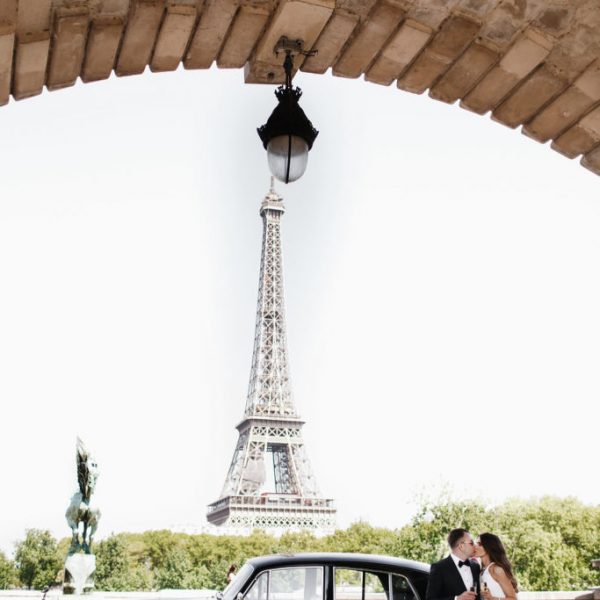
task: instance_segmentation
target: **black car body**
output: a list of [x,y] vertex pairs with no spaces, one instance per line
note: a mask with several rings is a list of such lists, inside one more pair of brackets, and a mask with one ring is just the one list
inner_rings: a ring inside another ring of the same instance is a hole
[[429,570],[428,564],[387,556],[344,553],[312,553],[306,554],[264,556],[248,560],[222,594],[222,600],[424,600]]

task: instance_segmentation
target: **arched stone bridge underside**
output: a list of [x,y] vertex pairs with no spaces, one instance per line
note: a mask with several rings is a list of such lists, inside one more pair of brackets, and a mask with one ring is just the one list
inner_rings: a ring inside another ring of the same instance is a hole
[[382,85],[394,84],[402,90],[419,94],[428,91],[430,97],[448,103],[459,101],[462,108],[481,114],[491,111],[494,119],[514,129],[521,125],[525,134],[540,142],[552,141],[551,147],[571,159],[582,155],[581,164],[600,175],[600,0],[0,0],[0,104],[40,94],[44,87],[54,90],[73,85],[79,76],[85,83],[108,78],[113,70],[120,76],[140,74],[148,67],[155,72],[175,70],[182,61],[186,69],[206,69],[215,62],[221,68],[244,68],[247,83],[275,83],[283,81],[282,59],[275,57],[273,48],[281,36],[303,40],[306,48],[318,48],[318,55],[295,61],[302,71],[321,74],[330,68],[335,76],[359,78]]

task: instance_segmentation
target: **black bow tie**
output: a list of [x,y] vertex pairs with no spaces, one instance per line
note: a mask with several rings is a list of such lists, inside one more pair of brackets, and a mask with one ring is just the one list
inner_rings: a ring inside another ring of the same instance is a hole
[[470,569],[470,562],[469,560],[463,561],[458,560],[458,566],[459,568],[463,566],[468,566]]

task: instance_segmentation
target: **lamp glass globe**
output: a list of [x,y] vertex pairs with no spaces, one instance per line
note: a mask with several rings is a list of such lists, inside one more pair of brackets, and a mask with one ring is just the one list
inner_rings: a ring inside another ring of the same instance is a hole
[[309,148],[307,143],[302,137],[291,135],[281,135],[270,140],[267,145],[267,153],[269,169],[275,178],[285,183],[293,182],[298,179],[304,174],[307,165]]

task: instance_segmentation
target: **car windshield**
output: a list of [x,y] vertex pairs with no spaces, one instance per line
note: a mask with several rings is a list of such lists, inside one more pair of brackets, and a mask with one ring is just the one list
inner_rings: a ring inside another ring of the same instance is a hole
[[249,563],[245,563],[229,584],[224,590],[221,597],[221,600],[235,600],[236,597],[244,583],[250,578],[255,568]]

